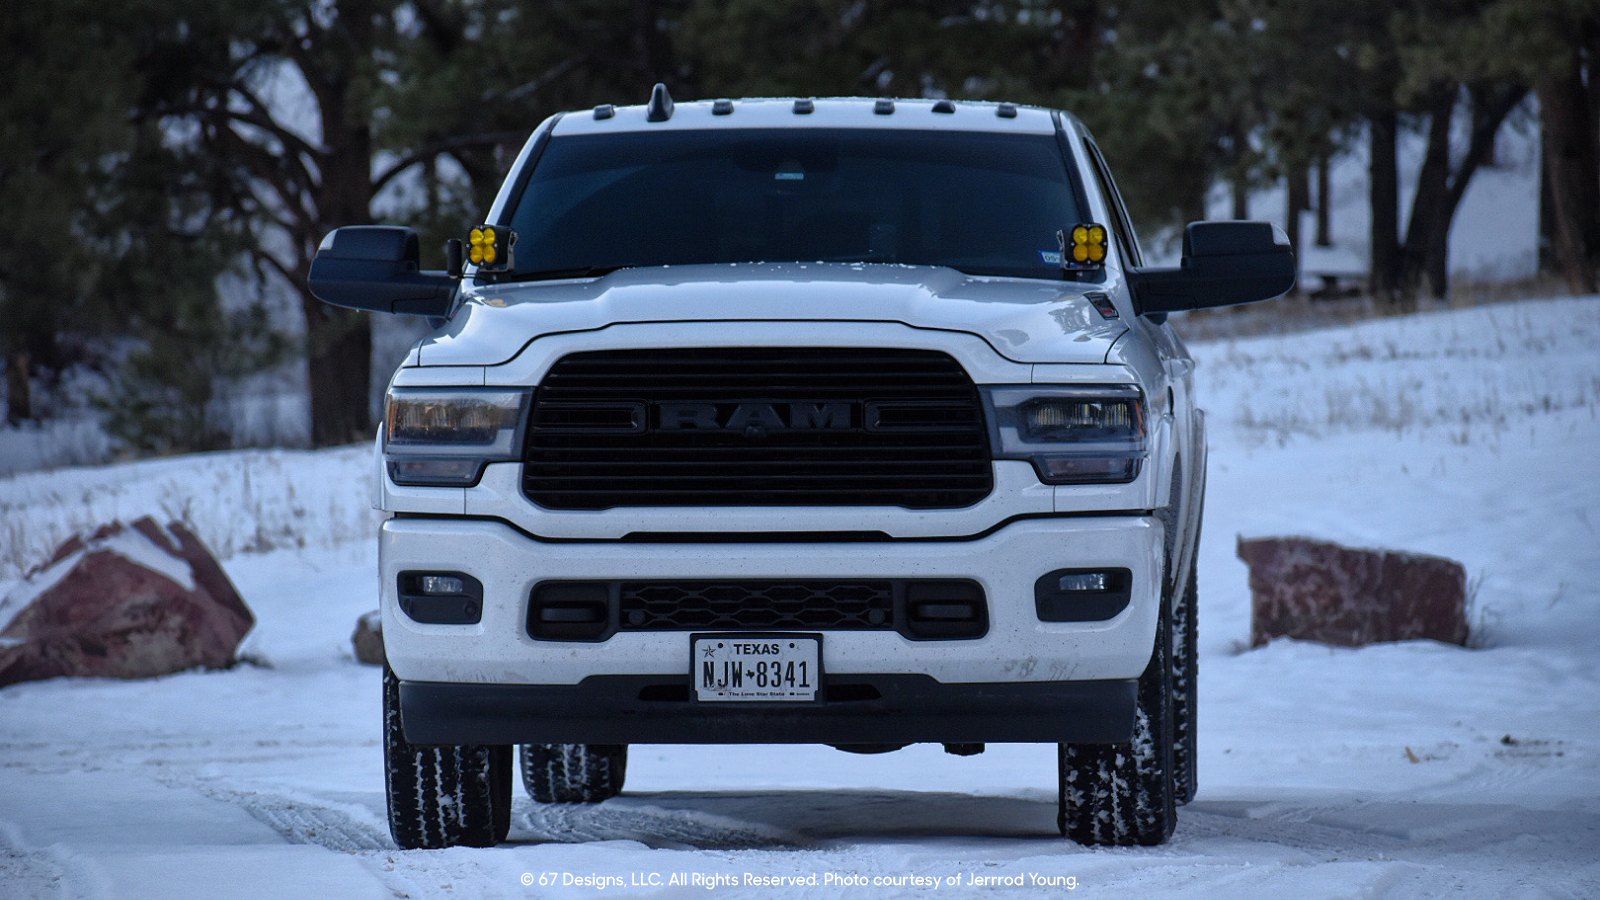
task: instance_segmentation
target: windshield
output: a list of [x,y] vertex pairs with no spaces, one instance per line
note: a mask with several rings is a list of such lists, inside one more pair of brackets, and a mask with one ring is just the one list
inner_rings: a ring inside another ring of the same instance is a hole
[[946,266],[973,274],[1060,278],[1058,230],[1081,220],[1060,147],[1053,135],[891,130],[798,128],[697,130],[553,137],[510,215],[510,227],[518,233],[514,269],[501,279],[571,277],[626,267],[711,263],[821,261],[893,263]]

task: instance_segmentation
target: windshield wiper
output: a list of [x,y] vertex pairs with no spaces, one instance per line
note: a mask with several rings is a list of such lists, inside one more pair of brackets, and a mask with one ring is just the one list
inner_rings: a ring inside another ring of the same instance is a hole
[[496,273],[493,279],[495,283],[599,277],[621,269],[633,267],[626,265],[613,265],[609,266],[589,266],[547,270],[532,272],[516,272]]

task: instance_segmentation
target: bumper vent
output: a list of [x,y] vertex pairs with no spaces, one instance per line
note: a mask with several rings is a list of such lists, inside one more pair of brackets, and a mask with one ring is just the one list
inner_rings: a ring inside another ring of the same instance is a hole
[[895,631],[912,640],[966,639],[984,636],[988,625],[986,598],[980,584],[966,579],[884,579],[855,581],[542,581],[531,593],[528,634],[540,640],[604,641],[617,632],[806,630],[811,631]]
[[892,582],[880,581],[846,583],[805,581],[801,582],[725,582],[623,583],[621,591],[619,625],[624,631],[699,630],[765,630],[774,629],[885,630],[894,628],[894,592]]
[[978,392],[961,366],[946,354],[923,350],[811,348],[717,348],[605,351],[571,354],[558,361],[540,384],[528,432],[523,490],[532,501],[546,508],[591,510],[639,506],[893,506],[922,509],[965,507],[984,499],[993,488],[990,447]]

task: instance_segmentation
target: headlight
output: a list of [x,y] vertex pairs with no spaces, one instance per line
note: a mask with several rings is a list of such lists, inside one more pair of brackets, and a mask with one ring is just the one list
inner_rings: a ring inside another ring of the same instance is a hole
[[1141,392],[1131,385],[1087,385],[1079,386],[1002,386],[983,389],[989,410],[995,459],[1025,459],[1033,463],[1041,481],[1051,484],[1126,483],[1136,478],[1147,449],[1144,407]]
[[396,484],[427,486],[466,486],[476,482],[487,462],[517,460],[528,391],[517,389],[460,388],[393,388],[387,396],[383,448],[389,476]]

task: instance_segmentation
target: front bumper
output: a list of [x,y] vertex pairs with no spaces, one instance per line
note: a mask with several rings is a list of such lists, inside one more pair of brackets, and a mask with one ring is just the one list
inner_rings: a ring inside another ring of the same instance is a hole
[[[918,675],[945,685],[1114,681],[1138,678],[1151,656],[1159,605],[1162,527],[1154,517],[1054,517],[1018,520],[976,540],[809,543],[705,543],[543,542],[498,521],[455,518],[395,518],[384,523],[379,545],[387,661],[401,681],[475,685],[577,685],[593,675],[630,675],[687,679],[690,665],[690,634],[670,631],[624,632],[600,642],[536,641],[527,631],[529,597],[538,582],[556,579],[796,579],[937,578],[969,579],[981,585],[988,603],[988,631],[981,638],[913,641],[893,631],[826,631],[821,669],[827,674],[861,676]],[[1040,622],[1033,585],[1043,573],[1059,568],[1124,567],[1132,573],[1131,600],[1122,613],[1102,622]],[[409,618],[398,608],[397,585],[401,571],[465,572],[483,583],[482,620],[466,625],[423,624]]]
[[1136,680],[1123,680],[944,685],[924,675],[882,675],[874,676],[825,676],[821,700],[803,704],[698,703],[689,699],[688,677],[593,676],[576,685],[454,684],[403,681],[400,686],[402,721],[407,741],[420,744],[618,743],[824,743],[831,744],[1116,742],[1129,740],[1134,726]]

